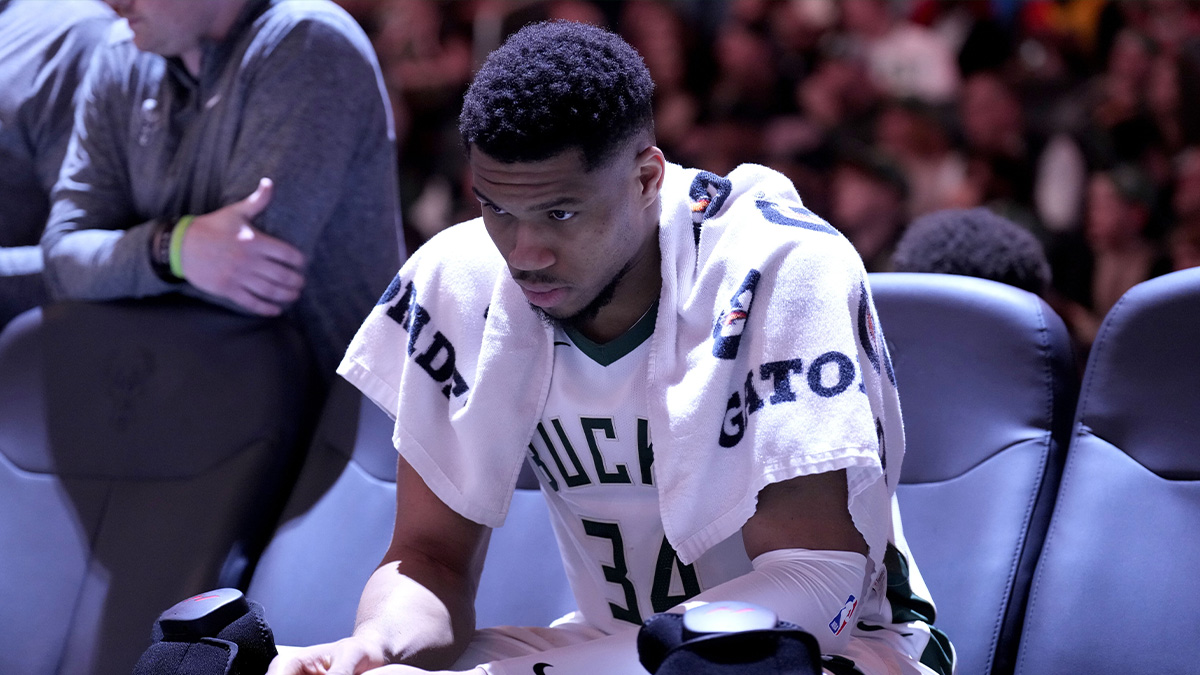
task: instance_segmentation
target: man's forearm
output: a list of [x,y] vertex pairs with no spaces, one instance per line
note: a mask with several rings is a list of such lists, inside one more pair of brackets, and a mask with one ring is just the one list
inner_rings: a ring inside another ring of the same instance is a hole
[[[817,639],[823,653],[841,653],[850,637],[850,628],[858,614],[854,611],[865,581],[866,558],[859,554],[840,551],[808,551],[799,549],[768,552],[755,559],[753,571],[707,590],[672,611],[679,613],[697,603],[733,600],[753,603],[771,609],[781,619],[799,625]],[[645,672],[638,663],[636,638],[637,630],[631,627],[604,638],[482,665],[476,670],[487,675],[526,675],[538,663],[550,664],[560,675],[582,675],[601,672],[617,675]]]
[[402,663],[429,669],[448,668],[468,645],[474,633],[474,588],[471,582],[434,563],[423,561],[416,557],[402,558],[398,561],[385,563],[376,570],[366,584],[360,602],[354,635],[379,645],[385,659],[392,663]]
[[149,241],[154,223],[145,223],[123,231],[118,230],[86,229],[56,232],[48,230],[42,241],[45,264],[45,277],[49,293],[56,299],[100,300],[157,295],[174,289],[171,285],[159,279],[149,265]]

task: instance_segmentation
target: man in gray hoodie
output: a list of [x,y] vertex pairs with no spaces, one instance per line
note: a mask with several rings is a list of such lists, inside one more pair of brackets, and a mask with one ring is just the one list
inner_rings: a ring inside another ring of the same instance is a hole
[[49,4],[36,0],[0,0],[0,328],[21,312],[46,301],[41,275],[43,263],[38,243],[49,213],[49,196],[63,160],[74,117],[74,98],[94,48],[103,40],[115,16],[101,0]]
[[390,109],[372,46],[357,24],[334,3],[291,0],[109,0],[122,18],[97,54],[83,85],[83,98],[42,241],[47,287],[54,298],[97,300],[183,293],[258,316],[287,315],[307,337],[322,373],[329,378],[347,343],[398,266],[401,255],[395,146]]

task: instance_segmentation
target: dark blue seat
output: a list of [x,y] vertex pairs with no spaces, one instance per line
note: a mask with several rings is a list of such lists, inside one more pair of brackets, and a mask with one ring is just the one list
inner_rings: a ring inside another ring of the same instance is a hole
[[[363,585],[386,553],[392,531],[396,504],[396,451],[392,445],[392,420],[341,379],[333,387],[307,460],[277,531],[254,572],[247,595],[263,605],[279,644],[306,645],[339,639],[350,634]],[[478,627],[502,624],[544,625],[574,608],[542,497],[531,472],[523,472],[505,526],[493,531],[476,604]]]
[[183,598],[214,587],[237,584],[256,550],[260,549],[280,507],[309,385],[308,355],[297,333],[286,324],[240,316],[197,301],[164,298],[148,301],[55,304],[20,315],[0,335],[0,599],[0,672],[30,675],[128,673],[150,641],[150,629],[159,612]]
[[959,674],[978,675],[1012,670],[1026,593],[1052,508],[1075,400],[1076,378],[1067,334],[1062,320],[1037,296],[996,282],[962,276],[925,274],[873,274],[870,282],[894,364],[906,429],[906,455],[897,492],[907,539],[937,607],[937,626],[947,633],[957,650]]
[[1200,590],[1195,571],[1200,554],[1200,327],[1200,268],[1152,279],[1131,289],[1107,315],[1090,353],[1058,501],[1033,582],[1017,666],[1017,673],[1193,673],[1200,669]]

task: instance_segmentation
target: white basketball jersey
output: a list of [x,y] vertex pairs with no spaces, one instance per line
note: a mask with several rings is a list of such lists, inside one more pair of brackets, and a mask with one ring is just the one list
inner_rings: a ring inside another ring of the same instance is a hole
[[[600,346],[574,331],[556,329],[554,367],[546,406],[528,450],[549,506],[550,518],[582,620],[608,634],[623,626],[638,626],[653,614],[665,611],[706,590],[753,570],[738,533],[708,550],[692,565],[683,565],[664,536],[654,475],[652,431],[647,423],[647,368],[656,308],[652,308],[631,330],[614,341]],[[898,654],[912,655],[904,672],[930,672],[915,661],[950,671],[951,647],[940,632],[932,631],[925,621],[934,614],[926,590],[897,526],[885,556],[886,574],[868,589],[851,634],[856,642],[851,651],[866,664],[868,651],[883,654],[884,662]]]
[[654,478],[652,432],[647,423],[646,369],[654,320],[653,309],[626,334],[605,345],[596,345],[574,331],[556,330],[554,369],[546,407],[530,445],[530,454],[547,501],[569,581],[584,620],[608,633],[620,625],[639,625],[653,613],[662,612],[711,587],[752,570],[739,535],[720,543],[691,565],[683,565],[665,539]]

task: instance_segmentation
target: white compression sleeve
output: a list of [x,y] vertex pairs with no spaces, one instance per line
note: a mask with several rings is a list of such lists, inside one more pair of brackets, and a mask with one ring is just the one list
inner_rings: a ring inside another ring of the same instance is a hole
[[[732,600],[754,603],[772,610],[783,620],[796,624],[816,637],[823,654],[842,652],[850,637],[850,628],[858,612],[849,609],[859,601],[866,581],[867,558],[860,554],[842,551],[814,551],[803,549],[782,549],[761,554],[752,561],[753,571],[707,590],[671,611],[679,612],[698,603]],[[645,674],[636,654],[636,630],[629,630],[606,637],[574,645],[486,664],[476,669],[489,675],[526,675],[533,672],[536,664],[550,664],[553,675],[584,675],[600,672],[618,675]]]

